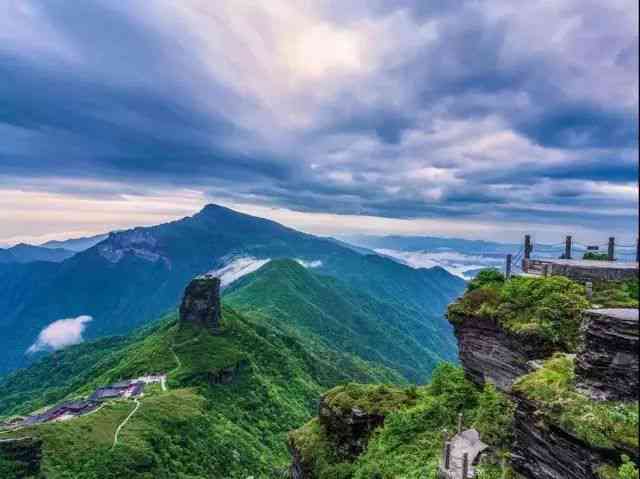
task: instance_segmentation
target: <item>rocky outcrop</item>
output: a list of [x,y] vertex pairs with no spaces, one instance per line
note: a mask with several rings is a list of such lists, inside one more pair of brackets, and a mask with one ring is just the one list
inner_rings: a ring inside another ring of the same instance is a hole
[[249,366],[248,361],[242,360],[234,365],[219,369],[214,371],[210,371],[207,375],[207,382],[211,385],[227,385],[233,383],[242,370]]
[[304,459],[303,454],[297,446],[294,440],[290,438],[288,445],[289,451],[292,458],[292,462],[289,469],[289,479],[314,479],[313,469],[313,465]]
[[144,228],[136,228],[131,230],[114,233],[110,233],[108,238],[97,246],[97,250],[100,256],[111,263],[117,264],[127,256],[134,256],[149,262],[154,263],[161,261],[167,269],[171,269],[171,261],[167,257],[163,255],[159,247],[157,239],[148,231]]
[[539,479],[601,479],[597,474],[598,468],[605,464],[615,464],[619,462],[622,454],[626,454],[637,461],[637,452],[626,450],[596,448],[588,444],[552,423],[547,423],[539,414],[535,403],[516,394],[515,398],[517,405],[515,413],[514,428],[515,440],[511,455],[511,461],[513,469],[526,478]]
[[42,440],[37,438],[27,437],[18,439],[4,439],[0,440],[0,462],[11,463],[10,470],[13,475],[8,477],[24,478],[39,476],[41,467],[42,453]]
[[638,387],[639,359],[638,355],[639,335],[638,309],[597,309],[585,311],[581,331],[583,339],[583,343],[576,358],[576,376],[578,387],[584,390],[594,399],[607,400],[638,400]]
[[553,348],[536,337],[521,336],[510,333],[503,328],[493,319],[480,317],[470,317],[452,321],[455,335],[458,341],[459,357],[466,376],[480,387],[488,381],[504,392],[509,392],[513,383],[519,376],[532,372],[533,368],[531,361],[538,360],[548,357],[553,353]]
[[326,432],[327,436],[331,439],[337,453],[341,457],[350,460],[355,460],[366,448],[370,436],[373,431],[384,423],[385,415],[378,413],[369,413],[357,407],[353,407],[346,410],[331,406],[323,396],[319,408],[319,422]]
[[191,281],[185,290],[182,302],[180,308],[180,319],[181,323],[186,323],[205,328],[215,333],[219,333],[221,314],[220,289],[221,282],[219,278],[207,275],[197,277]]

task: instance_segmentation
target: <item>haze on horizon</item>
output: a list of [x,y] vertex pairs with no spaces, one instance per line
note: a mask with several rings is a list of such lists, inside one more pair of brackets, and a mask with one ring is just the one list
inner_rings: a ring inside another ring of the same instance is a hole
[[555,2],[374,0],[288,2],[275,0],[260,4],[247,0],[211,3],[199,0],[133,2],[8,0],[0,9],[0,245],[82,236],[140,225],[155,224],[195,213],[206,203],[214,202],[316,234],[420,234],[517,242],[524,231],[535,232],[540,240],[556,242],[566,234],[600,240],[612,235],[628,240],[638,235],[638,3],[631,0],[600,2],[565,0]]

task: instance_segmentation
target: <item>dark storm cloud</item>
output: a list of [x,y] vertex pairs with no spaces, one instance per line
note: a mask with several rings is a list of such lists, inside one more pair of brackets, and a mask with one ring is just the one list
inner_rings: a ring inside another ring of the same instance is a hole
[[[515,7],[512,2],[458,1],[355,1],[338,5],[321,0],[306,20],[324,32],[327,25],[355,34],[362,49],[355,69],[336,74],[342,64],[330,65],[316,77],[303,76],[305,67],[322,61],[322,55],[309,55],[307,64],[293,71],[281,70],[279,35],[286,35],[263,19],[264,30],[235,39],[234,5],[207,11],[185,2],[178,5],[160,1],[116,6],[105,2],[24,2],[34,9],[4,26],[17,41],[0,48],[0,174],[33,185],[45,177],[121,181],[123,190],[154,184],[185,185],[238,201],[267,203],[304,211],[367,214],[401,218],[485,216],[517,221],[535,220],[574,221],[592,217],[607,218],[606,207],[616,208],[615,221],[633,221],[637,214],[627,187],[638,179],[637,25],[627,18],[634,2],[608,5],[567,0],[554,9],[534,3]],[[292,88],[296,74],[309,86]],[[286,37],[285,51],[301,42]]]
[[545,146],[561,148],[617,148],[634,147],[638,145],[638,117],[636,112],[622,112],[583,103],[582,104],[552,105],[535,117],[526,119],[516,126],[520,131],[540,144]]

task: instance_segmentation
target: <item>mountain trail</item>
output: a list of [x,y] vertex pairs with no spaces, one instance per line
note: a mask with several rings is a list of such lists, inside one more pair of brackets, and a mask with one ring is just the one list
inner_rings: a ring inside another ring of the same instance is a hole
[[118,440],[118,436],[121,430],[124,426],[137,411],[141,405],[140,401],[136,398],[133,399],[136,404],[135,408],[131,411],[127,417],[123,420],[117,428],[114,435],[114,441],[112,446],[112,450],[117,444]]

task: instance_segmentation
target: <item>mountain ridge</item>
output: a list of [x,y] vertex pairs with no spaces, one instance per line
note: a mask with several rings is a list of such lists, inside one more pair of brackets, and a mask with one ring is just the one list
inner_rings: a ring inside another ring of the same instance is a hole
[[[111,233],[106,239],[58,264],[43,263],[0,265],[0,347],[4,354],[0,358],[0,375],[29,362],[24,353],[42,329],[56,320],[88,315],[93,317],[85,332],[88,338],[124,333],[159,316],[176,305],[184,287],[193,276],[216,269],[224,258],[232,254],[250,255],[262,260],[286,257],[321,262],[318,272],[336,277],[370,295],[400,304],[406,303],[426,319],[440,315],[449,301],[463,289],[464,283],[453,276],[447,277],[438,271],[414,270],[391,261],[362,255],[328,240],[297,231],[272,221],[247,215],[216,205],[209,205],[192,216],[159,225]],[[438,319],[440,329],[447,331],[453,348],[453,335],[445,321]]]

